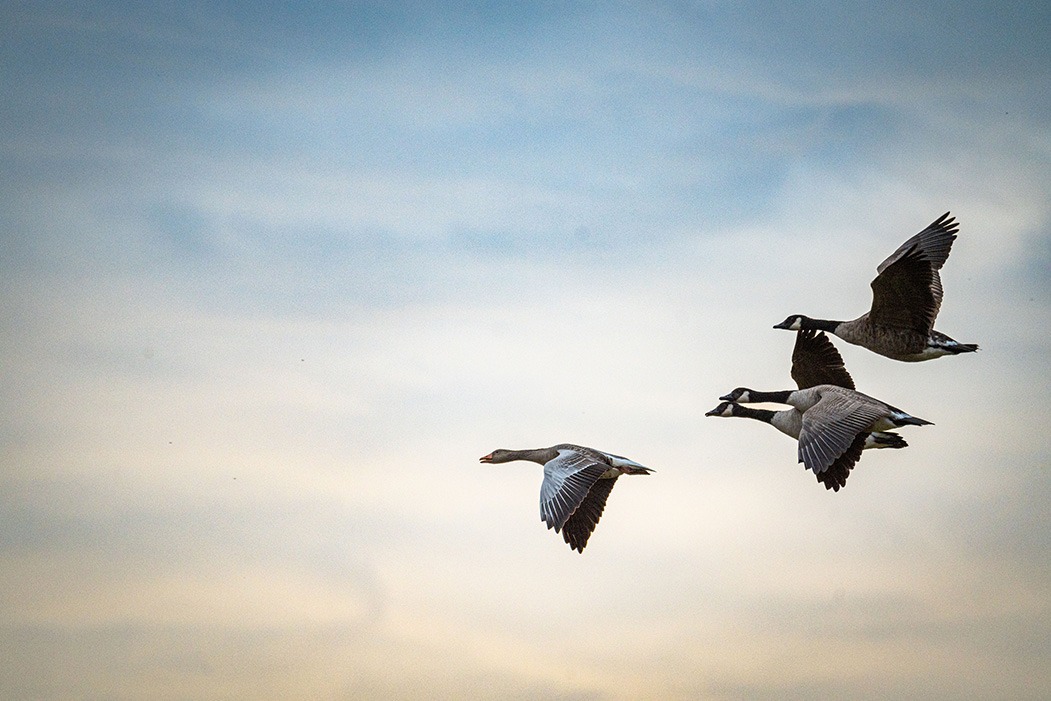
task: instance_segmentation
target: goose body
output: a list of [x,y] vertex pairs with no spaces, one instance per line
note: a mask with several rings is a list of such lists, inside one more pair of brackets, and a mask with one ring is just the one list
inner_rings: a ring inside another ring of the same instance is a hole
[[[898,449],[907,447],[907,443],[898,433],[879,431],[865,432],[860,449],[848,450],[837,458],[825,471],[816,473],[816,479],[828,489],[836,491],[845,486],[847,478],[860,456],[856,454],[861,450],[891,448]],[[794,408],[777,411],[753,408],[733,402],[724,401],[714,409],[706,413],[706,416],[750,418],[768,423],[784,434],[798,440],[802,431],[803,413]]]
[[861,346],[892,359],[908,362],[919,362],[943,356],[977,351],[978,345],[960,343],[933,328],[943,297],[943,292],[939,272],[948,257],[960,226],[948,212],[909,239],[877,267],[877,276],[872,282],[873,301],[869,311],[856,319],[848,321],[816,319],[797,314],[788,317],[774,328],[793,330],[819,330],[831,333],[852,344]]
[[618,477],[624,474],[650,474],[652,470],[630,459],[579,445],[565,443],[546,448],[519,450],[498,449],[479,459],[483,463],[503,463],[521,460],[534,462],[544,466],[544,478],[541,486],[540,499],[541,518],[549,528],[561,533],[565,541],[570,547],[582,553],[603,512],[606,501]]
[[851,389],[830,385],[819,385],[811,388],[770,392],[761,392],[745,388],[738,388],[721,398],[722,401],[735,403],[768,402],[788,404],[802,414],[798,444],[798,460],[817,475],[823,473],[845,456],[855,464],[871,434],[911,425],[931,425],[929,421],[911,415],[887,403]]
[[[805,411],[820,402],[820,395],[810,390],[820,386],[837,387],[849,392],[854,390],[855,385],[839,353],[825,334],[811,330],[800,330],[797,334],[792,356],[791,375],[798,387],[798,395],[789,400],[793,390],[771,393],[763,393],[741,387],[720,399],[724,402],[711,411],[707,412],[706,416],[750,418],[768,423],[798,441],[803,434]],[[818,481],[834,491],[844,486],[863,449],[905,448],[908,444],[896,433],[888,432],[884,429],[859,432],[847,447],[824,470],[814,471]],[[791,408],[778,411],[748,407],[743,403],[770,401],[789,404]]]
[[[803,419],[803,413],[793,407],[785,410],[776,411],[765,409],[757,409],[734,402],[722,401],[716,409],[706,413],[706,416],[733,417],[739,417],[755,419],[769,424],[785,435],[798,439],[802,429]],[[863,449],[904,448],[909,444],[899,435],[889,431],[873,431],[866,436]]]

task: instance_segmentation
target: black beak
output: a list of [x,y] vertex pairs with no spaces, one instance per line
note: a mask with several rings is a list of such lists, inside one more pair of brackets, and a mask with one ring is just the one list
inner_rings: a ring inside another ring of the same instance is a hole
[[722,401],[734,401],[734,397],[730,394],[726,394],[728,395],[724,395],[719,398]]
[[719,415],[717,409],[713,409],[713,410],[706,412],[705,415],[707,417]]
[[778,324],[773,326],[774,329],[789,329],[789,325],[784,322]]

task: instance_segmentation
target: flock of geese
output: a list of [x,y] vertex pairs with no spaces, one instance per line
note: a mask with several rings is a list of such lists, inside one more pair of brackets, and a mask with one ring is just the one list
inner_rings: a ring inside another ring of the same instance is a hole
[[[904,448],[908,443],[893,429],[932,424],[857,390],[841,356],[825,332],[891,359],[913,363],[978,350],[977,345],[960,343],[933,328],[943,297],[939,271],[947,259],[959,226],[948,212],[909,239],[877,267],[877,276],[871,283],[873,299],[870,311],[851,321],[822,320],[795,314],[773,328],[797,331],[790,373],[798,388],[778,391],[761,391],[740,387],[719,398],[721,403],[705,416],[750,418],[768,423],[798,441],[798,459],[828,489],[839,491],[865,449]],[[545,448],[522,450],[498,449],[480,459],[481,463],[504,463],[523,459],[543,465],[545,472],[540,494],[541,519],[574,549],[582,553],[603,512],[606,501],[619,475],[650,474],[652,470],[627,458],[569,443]],[[750,407],[746,404],[768,402],[789,406],[779,411]]]

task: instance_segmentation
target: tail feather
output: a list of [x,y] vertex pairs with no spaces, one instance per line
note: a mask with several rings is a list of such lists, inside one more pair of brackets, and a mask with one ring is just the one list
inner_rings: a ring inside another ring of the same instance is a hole
[[932,330],[929,337],[928,346],[943,351],[948,354],[957,354],[977,351],[979,348],[977,344],[967,344],[961,343],[940,332]]
[[934,425],[933,423],[924,419],[907,415],[902,417],[895,417],[893,421],[898,426],[911,425],[915,426]]

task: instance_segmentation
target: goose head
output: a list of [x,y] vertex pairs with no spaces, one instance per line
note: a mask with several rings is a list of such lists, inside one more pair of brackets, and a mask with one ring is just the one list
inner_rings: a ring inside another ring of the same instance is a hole
[[511,451],[504,449],[497,449],[479,459],[480,463],[496,463],[507,462],[507,456]]
[[720,401],[731,403],[741,402],[742,403],[746,403],[750,402],[750,395],[754,390],[742,387],[738,387],[731,392],[720,397]]
[[724,401],[713,409],[705,413],[706,417],[714,416],[719,417],[731,417],[735,415],[735,409],[739,406],[731,401]]
[[782,322],[772,327],[775,329],[780,329],[796,331],[809,327],[805,324],[810,321],[810,318],[803,315],[795,314],[789,316]]

